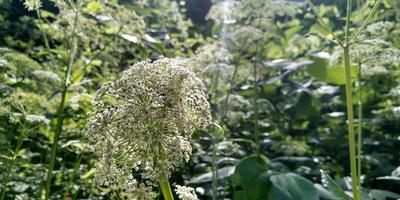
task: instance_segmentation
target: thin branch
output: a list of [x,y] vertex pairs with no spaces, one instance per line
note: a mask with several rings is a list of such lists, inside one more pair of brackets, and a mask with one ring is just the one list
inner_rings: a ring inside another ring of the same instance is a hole
[[375,14],[376,13],[379,6],[382,1],[383,0],[376,0],[374,5],[370,12],[369,13],[367,17],[363,22],[361,26],[357,29],[356,33],[353,35],[352,40],[353,41],[357,39],[357,38],[365,28],[367,24],[368,24],[371,19]]
[[327,25],[323,20],[321,16],[319,15],[317,9],[316,11],[316,6],[313,4],[311,0],[307,0],[307,2],[311,8],[311,9],[317,17],[319,23],[324,30],[328,32],[332,35],[333,39],[332,41],[335,42],[341,46],[344,47],[344,44],[342,42],[336,35]]

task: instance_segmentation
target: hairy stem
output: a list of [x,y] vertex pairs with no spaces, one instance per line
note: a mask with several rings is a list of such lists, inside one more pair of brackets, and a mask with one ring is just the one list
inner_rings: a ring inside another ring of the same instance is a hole
[[174,199],[170,185],[168,179],[165,178],[165,179],[159,182],[160,186],[163,196],[165,200],[174,200]]

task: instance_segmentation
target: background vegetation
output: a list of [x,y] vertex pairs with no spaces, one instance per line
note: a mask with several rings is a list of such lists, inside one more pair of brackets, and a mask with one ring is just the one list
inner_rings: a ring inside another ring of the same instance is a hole
[[[280,1],[246,0],[240,1],[174,0],[118,0],[100,1],[44,0],[39,9],[27,10],[27,3],[36,1],[0,0],[0,161],[1,199],[118,199],[121,188],[100,189],[94,180],[93,164],[95,159],[89,140],[82,132],[90,111],[94,109],[93,100],[97,89],[105,82],[119,78],[123,70],[141,60],[167,57],[192,70],[204,81],[212,108],[213,119],[222,129],[212,127],[196,132],[192,139],[193,154],[189,163],[174,171],[170,183],[195,187],[199,199],[267,199],[277,194],[283,199],[341,199],[331,191],[334,186],[321,179],[321,170],[328,174],[347,192],[351,191],[346,115],[345,72],[341,50],[335,37],[344,38],[346,1],[316,0],[308,3],[294,0],[287,4]],[[363,133],[361,165],[363,199],[399,199],[400,187],[400,4],[395,0],[382,0],[366,27],[352,46],[350,53],[352,63],[355,117],[356,128]],[[355,33],[374,6],[376,0],[354,0],[351,31]]]

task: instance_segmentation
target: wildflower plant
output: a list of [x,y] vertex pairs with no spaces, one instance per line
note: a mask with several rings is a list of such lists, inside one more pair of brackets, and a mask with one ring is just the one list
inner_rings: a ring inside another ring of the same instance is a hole
[[[163,58],[153,62],[147,61],[139,62],[124,72],[119,80],[105,84],[98,90],[96,98],[96,111],[89,120],[85,131],[93,144],[95,151],[99,158],[96,164],[96,180],[104,186],[116,185],[126,189],[124,195],[131,199],[141,199],[147,197],[155,197],[156,195],[152,188],[160,185],[166,200],[171,192],[169,187],[168,180],[172,170],[176,167],[189,160],[191,153],[191,146],[189,141],[193,132],[197,129],[207,126],[211,120],[209,106],[202,82],[194,73],[187,69],[177,65],[170,59]],[[148,192],[139,192],[144,190]]]

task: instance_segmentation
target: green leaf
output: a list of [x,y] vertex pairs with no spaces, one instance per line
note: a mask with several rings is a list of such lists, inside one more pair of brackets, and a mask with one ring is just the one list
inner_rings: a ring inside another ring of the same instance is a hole
[[90,170],[81,177],[81,179],[86,179],[90,177],[95,173],[96,169],[95,168],[91,168]]
[[316,99],[310,92],[304,91],[300,91],[298,95],[296,97],[296,101],[292,104],[288,106],[287,110],[291,117],[299,119],[306,119],[313,120],[319,117],[319,108],[318,103]]
[[259,200],[268,198],[268,192],[270,186],[269,173],[267,172],[268,168],[265,157],[257,155],[252,155],[245,158],[240,161],[236,166],[234,175],[232,177],[234,184],[242,187],[245,193],[246,199],[251,200]]
[[322,170],[321,171],[321,177],[322,185],[336,197],[339,199],[344,200],[351,200],[351,199],[343,190],[343,189],[339,187],[335,181],[327,174]]
[[270,199],[275,200],[275,199],[278,200],[296,200],[291,197],[289,193],[280,187],[273,185],[272,185],[270,193]]
[[389,198],[394,199],[400,199],[400,195],[392,192],[381,190],[376,189],[372,189],[370,192],[370,196],[372,196],[374,200],[385,200]]
[[314,186],[312,182],[303,177],[296,174],[290,173],[286,174],[282,174],[271,176],[271,181],[274,187],[271,192],[272,198],[270,199],[274,199],[303,200],[319,200],[319,195],[317,190]]
[[[317,80],[324,81],[331,84],[344,85],[346,82],[346,77],[344,65],[338,64],[340,65],[330,65],[330,55],[321,52],[312,56],[312,60],[315,62],[307,67],[307,72],[312,76],[316,78]],[[354,66],[351,67],[352,79],[354,80],[358,79],[357,78],[357,68]]]

